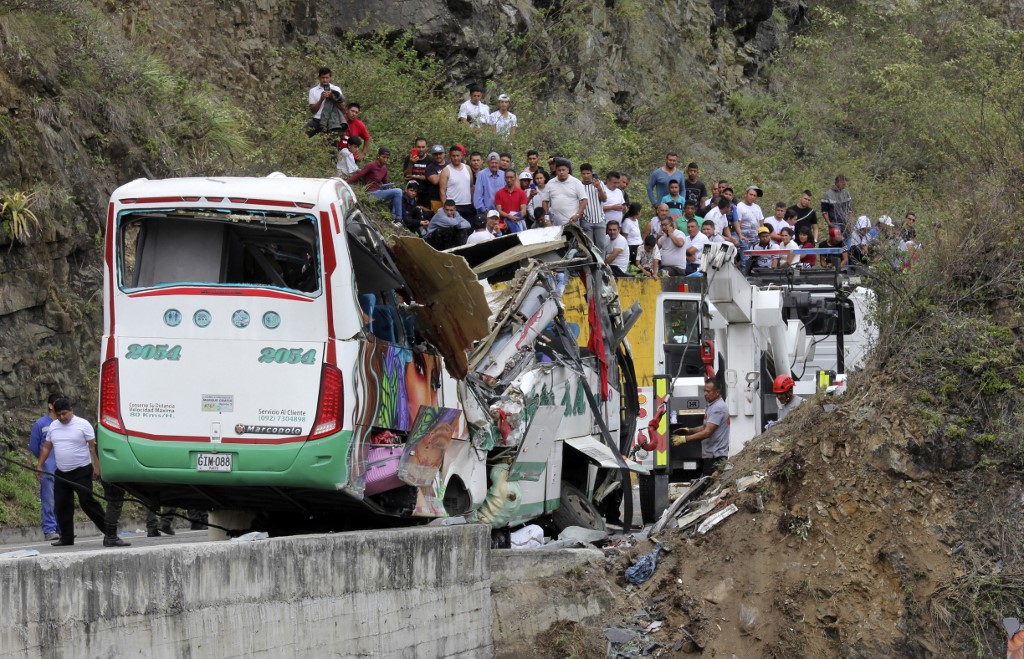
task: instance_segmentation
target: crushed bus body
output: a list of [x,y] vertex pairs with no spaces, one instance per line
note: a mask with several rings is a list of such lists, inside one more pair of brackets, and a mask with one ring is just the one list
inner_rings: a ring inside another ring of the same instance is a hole
[[[104,478],[155,504],[257,514],[266,525],[353,528],[381,521],[463,515],[501,528],[550,515],[556,526],[581,525],[602,528],[601,502],[643,467],[622,457],[634,434],[637,389],[626,335],[640,308],[621,310],[613,276],[590,242],[575,227],[534,230],[442,253],[413,236],[386,242],[342,180],[295,179],[274,175],[264,178],[197,178],[131,182],[112,193],[107,220],[98,445]],[[567,280],[578,279],[587,290],[586,345],[576,345],[581,327],[567,321],[559,298]]]

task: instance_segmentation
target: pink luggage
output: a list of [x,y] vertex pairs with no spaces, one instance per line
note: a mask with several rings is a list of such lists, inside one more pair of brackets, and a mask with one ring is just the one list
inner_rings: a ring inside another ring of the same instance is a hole
[[398,476],[399,463],[404,449],[404,444],[395,446],[383,446],[370,448],[368,454],[364,494],[368,496],[400,487],[406,484]]

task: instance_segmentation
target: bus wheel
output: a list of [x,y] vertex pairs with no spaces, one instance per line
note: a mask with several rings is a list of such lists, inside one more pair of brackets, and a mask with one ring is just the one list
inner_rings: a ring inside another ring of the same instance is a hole
[[606,531],[605,523],[603,517],[583,491],[568,482],[562,481],[561,488],[560,507],[551,514],[552,521],[559,531],[571,526],[578,526],[602,531]]
[[462,516],[470,512],[472,504],[470,496],[468,491],[460,479],[456,478],[452,478],[446,486],[444,494],[443,503],[446,513],[452,517]]
[[250,511],[230,510],[214,510],[209,512],[208,521],[208,538],[212,541],[226,540],[230,537],[222,530],[213,526],[215,525],[233,530],[245,531],[250,528],[255,518],[255,513]]

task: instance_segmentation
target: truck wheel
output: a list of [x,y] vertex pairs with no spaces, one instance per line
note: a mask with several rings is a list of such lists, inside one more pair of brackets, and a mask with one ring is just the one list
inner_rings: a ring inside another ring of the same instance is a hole
[[655,480],[654,476],[638,474],[639,496],[642,519],[644,524],[652,524],[656,522],[655,511]]
[[552,521],[559,531],[571,526],[578,526],[602,531],[606,531],[605,523],[602,516],[584,492],[568,482],[562,481],[561,489],[560,507],[551,514]]

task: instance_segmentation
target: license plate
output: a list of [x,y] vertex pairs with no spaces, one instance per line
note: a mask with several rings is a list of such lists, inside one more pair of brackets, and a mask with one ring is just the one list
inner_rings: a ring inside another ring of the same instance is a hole
[[196,467],[197,471],[228,472],[232,472],[232,462],[233,454],[227,453],[198,453]]

